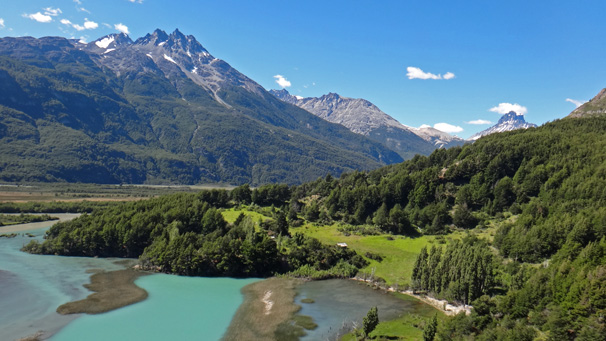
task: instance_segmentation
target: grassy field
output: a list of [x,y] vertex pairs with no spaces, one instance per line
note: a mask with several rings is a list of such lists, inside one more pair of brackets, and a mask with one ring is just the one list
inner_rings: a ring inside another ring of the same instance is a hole
[[387,234],[368,236],[351,235],[346,236],[338,230],[338,224],[323,226],[318,226],[311,224],[307,224],[302,227],[291,229],[291,233],[299,232],[317,239],[326,244],[347,243],[348,247],[364,256],[368,252],[379,255],[384,259],[380,261],[369,259],[370,264],[361,271],[370,274],[374,269],[374,276],[383,278],[389,286],[405,286],[409,284],[415,260],[421,249],[425,246],[429,248],[433,245],[446,245],[449,241],[463,238],[468,233],[476,234],[480,238],[492,240],[496,228],[490,228],[467,231],[456,231],[446,236],[423,236],[414,238]]
[[[396,293],[392,294],[402,300],[413,302],[417,304],[414,313],[406,313],[395,319],[387,321],[380,321],[376,328],[371,334],[371,339],[380,340],[421,340],[424,327],[433,316],[437,314],[438,321],[442,321],[447,318],[445,314],[430,306],[422,303],[418,300],[407,295]],[[354,341],[356,338],[354,333],[350,333],[343,336],[342,341]]]
[[260,220],[264,220],[273,219],[257,212],[252,211],[245,209],[230,208],[232,209],[224,210],[222,212],[223,218],[229,223],[234,223],[237,218],[240,214],[243,214],[250,217],[256,222]]

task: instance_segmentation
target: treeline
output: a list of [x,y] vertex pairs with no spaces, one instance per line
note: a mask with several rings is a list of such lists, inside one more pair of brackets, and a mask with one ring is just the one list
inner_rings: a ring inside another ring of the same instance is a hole
[[90,201],[83,200],[78,202],[64,202],[60,201],[42,202],[8,203],[10,202],[0,203],[0,212],[5,213],[90,213],[97,209],[101,209],[114,206],[114,202]]
[[231,225],[225,221],[220,210],[231,205],[230,193],[223,190],[211,190],[193,194],[175,194],[147,200],[117,204],[67,222],[58,223],[48,230],[43,243],[33,241],[23,249],[31,253],[54,254],[70,256],[139,257],[145,267],[182,275],[211,276],[267,276],[291,271],[295,276],[310,277],[350,277],[356,274],[357,269],[366,265],[364,259],[352,251],[333,246],[324,245],[315,239],[298,234],[289,239],[288,225],[280,227],[280,223],[288,224],[283,215],[273,223],[259,224],[242,215]]
[[28,215],[23,214],[15,215],[4,214],[0,214],[0,226],[14,224],[20,224],[36,222],[41,222],[50,220],[57,219],[57,218],[49,216],[48,214],[38,215],[32,215],[28,214]]

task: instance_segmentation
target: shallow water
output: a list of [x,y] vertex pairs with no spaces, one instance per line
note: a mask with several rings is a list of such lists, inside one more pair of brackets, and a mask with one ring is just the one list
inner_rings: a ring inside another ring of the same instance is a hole
[[[357,323],[358,328],[362,328],[362,320],[372,306],[378,306],[379,321],[383,321],[395,318],[403,314],[416,311],[422,304],[415,301],[402,300],[395,297],[391,294],[380,290],[376,290],[363,283],[351,280],[327,280],[306,282],[299,287],[295,302],[302,307],[298,314],[310,316],[319,327],[310,331],[306,331],[307,335],[300,340],[334,340],[352,330],[353,322]],[[306,298],[313,299],[315,303],[302,303],[301,300]]]
[[[0,340],[12,340],[31,335],[41,330],[48,334],[56,331],[74,319],[74,316],[63,316],[56,313],[56,308],[63,303],[84,298],[91,293],[82,286],[89,282],[90,273],[86,273],[87,269],[117,270],[123,268],[107,259],[31,255],[20,251],[21,247],[33,239],[21,234],[14,238],[0,238]],[[35,239],[41,240],[44,232],[52,223],[48,223],[47,227],[40,229],[28,231],[36,236]]]
[[208,278],[178,276],[162,274],[157,274],[139,278],[135,283],[148,291],[149,296],[145,301],[100,315],[85,315],[72,322],[52,338],[52,341],[109,340],[219,340],[226,330],[232,318],[243,299],[240,289],[244,286],[259,280],[257,279]]

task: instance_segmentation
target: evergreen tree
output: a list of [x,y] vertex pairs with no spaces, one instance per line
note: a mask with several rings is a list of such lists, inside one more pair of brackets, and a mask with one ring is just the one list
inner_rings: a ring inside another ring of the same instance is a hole
[[437,330],[438,321],[437,320],[437,314],[434,314],[434,315],[429,322],[425,327],[423,330],[423,340],[426,341],[433,341],[435,337]]
[[367,316],[363,318],[363,328],[364,334],[367,338],[369,336],[371,332],[375,329],[379,322],[378,314],[378,310],[376,306],[374,307],[373,307],[368,311]]

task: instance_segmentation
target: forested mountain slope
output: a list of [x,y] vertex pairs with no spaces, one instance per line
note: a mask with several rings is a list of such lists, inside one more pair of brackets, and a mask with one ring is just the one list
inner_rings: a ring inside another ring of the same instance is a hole
[[339,125],[329,123],[295,106],[280,101],[223,61],[212,56],[191,36],[186,36],[177,30],[171,34],[158,30],[134,42],[126,35],[111,35],[88,44],[56,37],[35,38],[0,38],[0,181],[57,181],[111,183],[180,183],[184,184],[216,182],[256,184],[274,182],[299,183],[330,173],[335,174],[356,169],[370,169],[401,161],[401,157],[382,145],[350,131]]
[[344,221],[355,224],[373,224],[385,230],[412,235],[420,231],[427,234],[445,234],[453,228],[481,228],[493,221],[500,221],[492,245],[471,238],[452,248],[434,247],[418,260],[412,278],[416,288],[447,299],[474,304],[475,309],[470,317],[458,316],[441,328],[441,339],[456,339],[472,335],[482,340],[530,340],[539,335],[552,340],[603,340],[606,336],[604,316],[606,305],[606,115],[596,115],[582,118],[567,118],[546,124],[542,127],[490,135],[464,147],[436,151],[428,157],[418,157],[400,164],[386,167],[367,173],[356,172],[337,179],[321,179],[294,189],[300,198],[311,197],[317,198],[314,204],[305,206],[319,219]]

